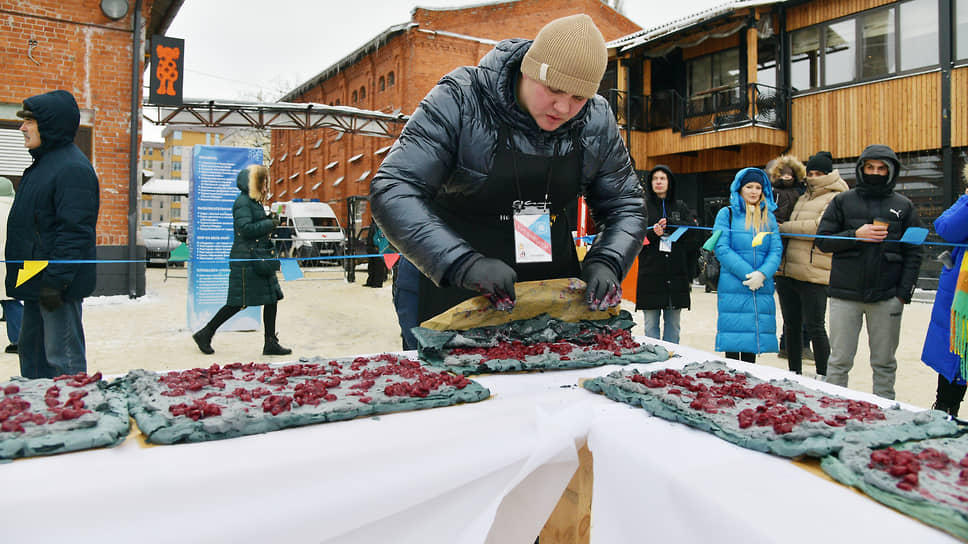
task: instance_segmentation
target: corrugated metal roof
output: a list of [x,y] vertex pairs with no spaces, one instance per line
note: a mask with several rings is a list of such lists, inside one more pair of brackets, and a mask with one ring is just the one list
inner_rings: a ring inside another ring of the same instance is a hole
[[726,15],[738,9],[783,3],[782,1],[772,0],[734,0],[701,11],[691,15],[674,20],[664,24],[629,35],[607,43],[607,47],[617,49],[622,52],[668,36],[710,20]]

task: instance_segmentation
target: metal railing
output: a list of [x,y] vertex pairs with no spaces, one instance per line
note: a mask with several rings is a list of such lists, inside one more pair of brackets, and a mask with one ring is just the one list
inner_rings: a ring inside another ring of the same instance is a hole
[[686,135],[744,126],[766,126],[782,129],[786,129],[786,114],[787,100],[783,91],[767,85],[754,83],[741,86],[718,88],[687,98],[672,90],[659,91],[648,96],[634,95],[615,89],[610,89],[606,96],[620,126],[634,130],[651,131],[669,128]]

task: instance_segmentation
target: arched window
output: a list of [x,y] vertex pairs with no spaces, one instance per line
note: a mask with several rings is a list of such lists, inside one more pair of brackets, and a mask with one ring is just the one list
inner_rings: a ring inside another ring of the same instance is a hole
[[358,102],[358,93],[355,89],[352,93],[352,102],[354,103]]
[[366,96],[366,90],[365,86],[361,86],[360,90],[359,91],[360,100],[365,100]]
[[394,86],[395,82],[395,76],[393,71],[392,71],[388,73],[387,78],[387,86],[390,87]]
[[378,82],[378,90],[381,91],[381,92],[385,90],[385,78],[384,76],[380,76]]
[[339,106],[341,103],[339,98],[337,98],[334,103],[335,106]]

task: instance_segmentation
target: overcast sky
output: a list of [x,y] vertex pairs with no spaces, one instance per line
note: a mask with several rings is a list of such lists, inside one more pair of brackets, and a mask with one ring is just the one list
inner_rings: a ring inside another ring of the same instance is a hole
[[[358,0],[347,1],[275,0],[189,0],[184,3],[168,31],[167,36],[185,39],[185,73],[183,83],[183,96],[190,98],[255,100],[257,96],[272,100],[324,70],[393,25],[409,21],[412,7],[448,7],[484,4],[489,2],[474,0]],[[646,29],[728,2],[724,0],[624,0],[624,15]],[[161,128],[143,122],[144,140],[161,141]]]

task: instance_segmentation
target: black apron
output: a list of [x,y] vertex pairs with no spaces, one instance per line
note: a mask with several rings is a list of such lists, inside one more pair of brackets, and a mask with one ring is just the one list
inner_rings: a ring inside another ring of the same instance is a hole
[[[488,179],[473,194],[439,195],[430,206],[441,219],[483,256],[500,259],[516,270],[518,282],[580,276],[581,270],[568,217],[575,212],[581,184],[581,148],[576,134],[572,133],[573,147],[568,154],[557,156],[559,143],[555,144],[555,155],[548,157],[524,154],[515,150],[507,129],[503,126],[498,135],[498,147]],[[552,262],[516,264],[515,259],[514,229],[512,205],[515,200],[546,201],[546,194],[550,199],[552,254]],[[457,287],[439,288],[429,279],[421,274],[419,289],[419,323],[481,293]]]

